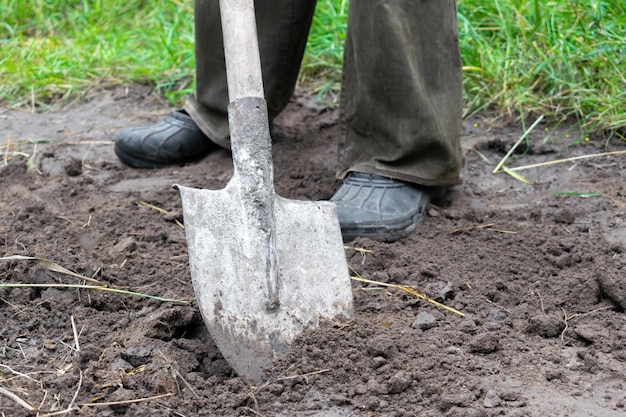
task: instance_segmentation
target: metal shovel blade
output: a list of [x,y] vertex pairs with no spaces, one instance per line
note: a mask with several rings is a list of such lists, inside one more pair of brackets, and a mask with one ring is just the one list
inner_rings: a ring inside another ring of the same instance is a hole
[[242,220],[246,215],[238,197],[238,180],[234,179],[224,191],[199,190],[181,187],[193,285],[203,319],[220,351],[237,373],[258,383],[264,381],[264,368],[270,365],[275,355],[287,351],[292,341],[305,329],[317,326],[320,320],[342,316],[349,317],[352,313],[352,295],[342,246],[337,244],[337,224],[333,222],[333,208],[326,204],[297,202],[275,197],[277,271],[280,282],[277,298],[268,299],[266,292],[267,281],[264,271],[267,252],[263,238],[258,239]]
[[181,193],[192,280],[199,307],[206,325],[220,351],[239,375],[258,383],[265,379],[264,370],[278,354],[286,352],[294,339],[305,329],[317,326],[321,320],[338,317],[350,317],[353,313],[351,285],[339,225],[333,204],[328,202],[308,202],[285,199],[274,193],[272,160],[266,109],[263,99],[247,98],[230,104],[231,134],[235,172],[224,190],[203,190],[177,186]]

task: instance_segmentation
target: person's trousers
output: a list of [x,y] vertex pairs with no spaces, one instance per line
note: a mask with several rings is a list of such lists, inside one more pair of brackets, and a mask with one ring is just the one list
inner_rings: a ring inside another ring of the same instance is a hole
[[[423,185],[451,185],[458,182],[463,157],[460,145],[462,106],[461,61],[459,51],[455,0],[351,0],[346,38],[341,99],[341,134],[338,145],[338,175],[341,179],[350,171],[378,174]],[[316,0],[255,0],[257,24],[265,93],[271,119],[284,109],[294,91],[315,7]],[[188,98],[185,108],[204,133],[213,141],[226,148],[230,147],[227,113],[228,97],[218,0],[195,0],[196,71],[196,95]]]

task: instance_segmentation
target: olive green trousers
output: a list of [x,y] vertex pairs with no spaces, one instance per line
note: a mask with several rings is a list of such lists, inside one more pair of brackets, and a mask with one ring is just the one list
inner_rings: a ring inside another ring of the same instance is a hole
[[[456,184],[463,160],[460,144],[462,109],[461,61],[459,51],[455,0],[350,0],[345,48],[341,102],[341,134],[338,140],[338,177],[342,178],[350,171],[378,174],[427,186]],[[284,109],[294,91],[315,7],[316,0],[255,0],[257,27],[265,93],[271,119]],[[204,133],[213,141],[224,147],[229,148],[229,132],[227,115],[228,97],[218,0],[195,0],[196,68],[197,94],[188,98],[185,108]]]

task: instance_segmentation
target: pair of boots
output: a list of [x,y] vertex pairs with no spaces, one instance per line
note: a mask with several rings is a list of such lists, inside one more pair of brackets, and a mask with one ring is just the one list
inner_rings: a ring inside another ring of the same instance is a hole
[[[344,241],[350,241],[357,237],[363,237],[388,241],[394,241],[409,234],[424,221],[427,206],[433,197],[442,194],[444,187],[426,187],[377,175],[358,172],[350,172],[331,200],[335,203]],[[177,165],[200,160],[218,147],[198,127],[191,117],[183,109],[172,112],[161,121],[153,125],[125,128],[117,133],[115,139],[115,153],[124,164],[137,168],[157,168],[169,165]]]

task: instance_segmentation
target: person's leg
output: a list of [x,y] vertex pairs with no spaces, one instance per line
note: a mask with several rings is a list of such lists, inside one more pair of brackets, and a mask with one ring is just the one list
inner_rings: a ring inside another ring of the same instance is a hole
[[[316,0],[255,0],[258,37],[265,92],[270,119],[274,117],[284,109],[293,93],[296,83],[315,7]],[[229,133],[227,115],[228,97],[221,26],[217,0],[195,0],[196,56],[196,95],[188,99],[185,108],[205,134],[222,147],[229,148]]]
[[334,196],[345,237],[364,236],[381,237],[393,240],[409,233],[423,221],[425,209],[435,189],[431,187],[457,184],[463,159],[460,144],[462,109],[461,63],[459,51],[455,0],[353,0],[350,4],[348,30],[344,59],[344,82],[342,88],[342,121],[344,125],[338,152],[338,177],[346,177],[344,184]]
[[[196,69],[196,95],[188,98],[184,109],[172,112],[163,120],[153,125],[128,128],[119,131],[115,138],[115,152],[124,163],[137,168],[151,168],[194,161],[202,158],[219,146],[229,148],[229,135],[227,115],[228,99],[221,25],[218,0],[195,0]],[[294,90],[315,6],[316,0],[255,0],[258,32],[265,92],[271,119],[284,109]]]

